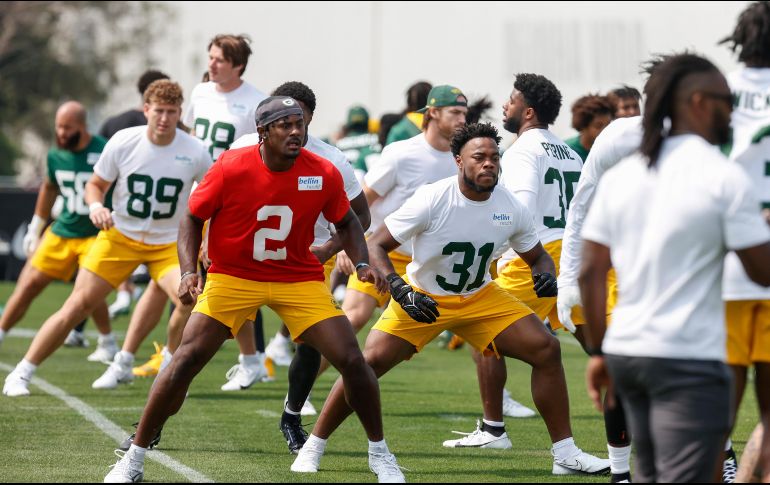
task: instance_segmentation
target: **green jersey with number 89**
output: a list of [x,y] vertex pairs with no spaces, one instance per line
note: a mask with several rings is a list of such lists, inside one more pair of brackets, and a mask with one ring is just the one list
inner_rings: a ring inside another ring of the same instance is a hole
[[99,136],[93,136],[90,142],[84,150],[77,152],[56,148],[49,151],[47,158],[47,174],[50,181],[56,185],[64,200],[64,204],[61,214],[53,224],[51,229],[54,234],[63,238],[88,238],[96,235],[99,231],[89,219],[89,209],[84,199],[86,184],[93,174],[94,166],[105,146],[106,140]]
[[259,103],[264,100],[267,96],[245,81],[235,90],[225,93],[216,90],[216,84],[212,82],[198,84],[193,90],[189,106],[184,111],[184,124],[192,129],[195,136],[203,141],[210,154],[211,158],[215,161],[224,151],[228,150],[233,142],[244,135],[256,132],[255,111]]

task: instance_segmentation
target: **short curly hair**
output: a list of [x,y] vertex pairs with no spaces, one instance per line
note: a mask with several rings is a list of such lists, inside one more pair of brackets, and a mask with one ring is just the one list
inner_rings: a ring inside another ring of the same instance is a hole
[[522,93],[525,101],[529,107],[533,108],[537,115],[539,121],[549,125],[553,123],[558,116],[562,102],[562,96],[560,92],[552,82],[543,76],[530,73],[521,73],[516,75],[514,85],[514,89]]
[[595,94],[590,94],[577,99],[571,108],[572,114],[572,127],[579,132],[588,127],[596,116],[606,115],[613,116],[614,109],[613,105],[607,97]]
[[272,96],[287,96],[302,103],[310,110],[311,114],[316,110],[316,98],[314,93],[308,86],[301,82],[295,81],[291,81],[283,84],[278,87],[272,92]]
[[149,104],[153,103],[177,105],[181,106],[183,102],[183,93],[182,89],[178,83],[165,79],[161,79],[153,82],[146,89],[143,96],[144,102]]
[[451,150],[454,156],[459,156],[460,152],[467,142],[476,138],[489,138],[494,140],[497,146],[502,141],[496,128],[491,123],[472,123],[465,125],[456,131],[450,142]]

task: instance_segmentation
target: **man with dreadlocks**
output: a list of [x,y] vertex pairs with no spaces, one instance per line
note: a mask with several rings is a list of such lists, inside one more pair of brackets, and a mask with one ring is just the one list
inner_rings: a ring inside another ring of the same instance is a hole
[[[603,176],[582,232],[584,243],[580,282],[584,313],[590,331],[586,334],[592,355],[587,372],[588,391],[597,408],[601,408],[601,391],[614,383],[627,414],[636,453],[635,482],[712,482],[731,419],[730,373],[725,362],[725,333],[720,301],[722,262],[728,250],[735,250],[753,281],[770,287],[770,229],[760,215],[752,185],[742,168],[728,162],[715,146],[728,141],[732,98],[725,78],[709,60],[687,53],[667,57],[655,64],[645,87],[646,100],[640,153],[627,158]],[[606,327],[607,274],[611,266],[616,270],[620,293],[610,329]]]
[[[737,54],[743,66],[726,77],[732,91],[734,111],[732,115],[733,141],[729,156],[746,170],[758,193],[763,195],[762,208],[770,209],[770,126],[770,1],[754,2],[741,13],[733,33],[721,41]],[[735,374],[736,412],[739,407],[745,389],[748,367],[754,365],[756,372],[755,388],[762,422],[770,426],[770,291],[755,284],[749,279],[735,254],[729,254],[725,262],[723,292],[728,329],[727,361]],[[729,482],[736,477],[736,457],[729,438],[726,443],[727,457],[724,467],[724,480]],[[765,436],[763,451],[765,463],[770,464],[770,438]]]

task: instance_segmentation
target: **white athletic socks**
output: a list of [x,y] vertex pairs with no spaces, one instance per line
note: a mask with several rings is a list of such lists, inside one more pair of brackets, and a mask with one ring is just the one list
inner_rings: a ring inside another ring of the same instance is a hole
[[123,306],[130,306],[131,302],[131,293],[127,291],[121,291],[118,291],[114,305]]
[[282,345],[286,345],[289,341],[290,340],[286,337],[279,331],[280,332],[277,332],[274,338],[274,341],[278,344]]
[[561,461],[566,460],[575,455],[579,450],[575,444],[573,437],[570,437],[552,444],[552,454],[556,459]]
[[244,354],[240,354],[239,359],[241,363],[245,366],[250,367],[254,367],[259,366],[260,362],[259,353],[255,354],[249,355]]
[[384,439],[377,442],[369,441],[369,453],[388,454],[389,450],[386,443]]
[[17,364],[16,369],[24,378],[29,379],[33,375],[36,370],[37,366],[31,363],[25,359],[23,359]]
[[631,447],[630,445],[622,447],[614,447],[610,445],[607,445],[608,453],[608,457],[610,461],[611,474],[621,474],[630,472],[630,463]]
[[498,428],[502,428],[506,427],[504,422],[500,422],[489,420],[485,418],[484,418],[482,422],[488,426]]
[[115,357],[115,361],[127,366],[131,366],[134,362],[135,358],[134,354],[126,351],[121,350],[117,353]]
[[134,444],[131,444],[127,454],[131,460],[135,461],[144,462],[145,455],[147,451],[147,448],[143,448],[138,446]]
[[726,442],[724,451],[728,451],[732,448],[733,444],[731,440],[731,438],[728,438]]
[[[323,452],[327,443],[327,439],[322,439],[314,435],[315,434],[310,434],[304,446],[309,446],[319,451]],[[370,448],[371,450],[371,443]]]
[[0,330],[0,343],[2,343],[7,332],[1,329]]

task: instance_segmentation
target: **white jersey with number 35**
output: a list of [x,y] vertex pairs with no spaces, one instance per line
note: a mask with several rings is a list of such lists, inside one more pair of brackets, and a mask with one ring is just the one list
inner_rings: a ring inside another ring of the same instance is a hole
[[114,226],[126,237],[148,244],[169,244],[177,239],[179,222],[184,213],[194,181],[201,181],[212,163],[207,151],[199,140],[178,129],[171,144],[164,146],[155,145],[148,138],[146,125],[119,130],[108,142],[94,168],[94,173],[104,180],[116,183],[112,198]]
[[413,245],[413,260],[407,267],[408,278],[411,283],[430,294],[442,296],[471,295],[491,282],[489,268],[493,254],[498,248],[509,245],[518,252],[525,252],[534,248],[539,241],[529,212],[506,188],[498,187],[493,191],[489,200],[480,202],[470,200],[461,193],[457,175],[420,187],[398,210],[386,217],[384,223],[396,241],[402,244],[411,241]]
[[216,84],[212,82],[198,84],[193,90],[188,108],[184,112],[183,123],[193,129],[193,134],[204,142],[213,160],[217,159],[221,153],[229,149],[232,143],[243,135],[256,132],[255,113],[258,104],[268,96],[246,82],[231,92],[223,93],[216,90]]
[[[502,174],[501,181],[502,185],[512,192],[517,198],[531,213],[539,238],[543,244],[562,239],[570,205],[583,165],[582,159],[559,138],[546,129],[531,129],[524,132],[504,154],[501,161]],[[506,251],[499,266],[515,258],[513,251]]]

